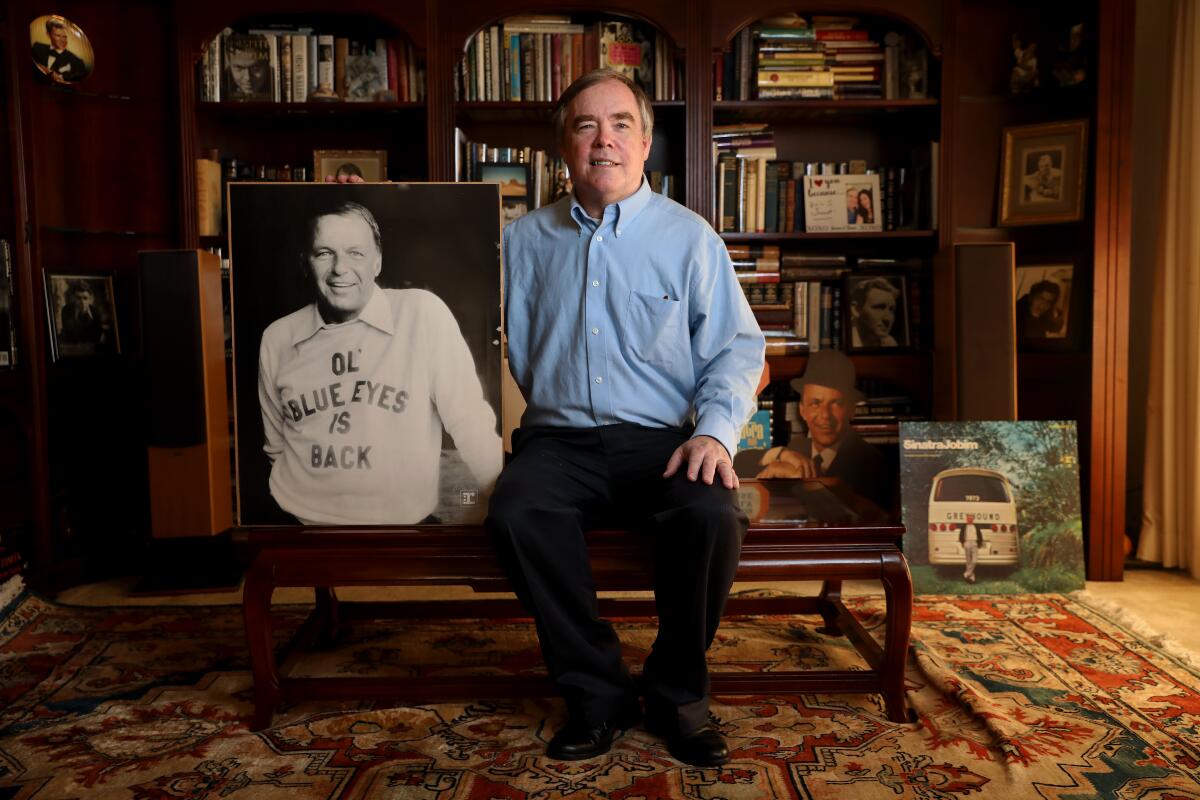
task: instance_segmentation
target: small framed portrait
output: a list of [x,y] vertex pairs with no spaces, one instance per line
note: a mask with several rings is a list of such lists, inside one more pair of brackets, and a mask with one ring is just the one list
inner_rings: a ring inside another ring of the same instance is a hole
[[340,176],[358,176],[365,182],[379,182],[387,180],[387,150],[315,150],[314,155],[314,182],[337,182]]
[[850,335],[846,338],[848,351],[884,350],[910,347],[907,278],[901,275],[858,274],[845,276],[843,292],[845,298],[844,319]]
[[37,69],[56,83],[75,83],[83,80],[90,75],[94,65],[94,55],[89,40],[80,27],[59,15],[44,15],[33,20],[29,26],[31,55]]
[[1008,127],[1004,129],[999,224],[1008,226],[1069,222],[1081,219],[1083,214],[1087,134],[1087,120],[1078,120],[1037,125]]
[[479,166],[478,181],[486,183],[496,183],[500,188],[502,211],[502,218],[505,225],[522,216],[533,208],[532,187],[528,164],[500,164],[484,163]]
[[52,359],[116,354],[120,351],[112,277],[103,275],[77,275],[44,273],[47,309]]
[[1015,313],[1017,338],[1020,345],[1028,349],[1055,349],[1069,347],[1073,339],[1072,320],[1070,314],[1074,289],[1074,267],[1073,263],[1057,263],[1017,266],[1015,280]]

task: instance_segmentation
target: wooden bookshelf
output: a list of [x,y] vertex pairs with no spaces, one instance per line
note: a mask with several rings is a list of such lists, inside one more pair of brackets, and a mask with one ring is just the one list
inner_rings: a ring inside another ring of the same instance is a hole
[[[1124,517],[1125,371],[1127,324],[1133,0],[1083,0],[1065,7],[972,0],[865,0],[852,13],[883,18],[922,39],[931,56],[930,100],[714,101],[713,59],[743,27],[782,10],[810,11],[763,0],[741,3],[616,0],[599,8],[582,0],[430,0],[412,5],[370,0],[250,0],[89,2],[68,0],[55,8],[87,31],[102,67],[79,87],[53,87],[34,78],[25,48],[28,21],[45,12],[31,0],[16,0],[0,9],[3,98],[10,123],[0,141],[12,198],[0,204],[0,231],[30,233],[17,247],[22,366],[0,380],[0,406],[14,411],[0,422],[18,433],[32,457],[28,498],[34,575],[77,580],[90,554],[134,549],[145,527],[144,448],[136,436],[139,395],[133,388],[96,392],[96,387],[136,386],[138,379],[136,252],[148,248],[213,246],[220,240],[197,235],[193,160],[209,148],[246,149],[248,157],[311,165],[312,149],[388,149],[391,178],[453,180],[456,126],[515,144],[550,144],[548,103],[456,103],[455,70],[469,36],[509,15],[543,11],[594,18],[609,15],[636,18],[670,38],[683,70],[683,100],[657,104],[656,164],[676,174],[687,206],[707,218],[712,207],[712,124],[761,119],[781,129],[781,147],[835,148],[845,135],[876,143],[881,153],[898,141],[940,141],[938,229],[867,234],[729,234],[725,241],[777,243],[870,255],[896,253],[928,259],[922,314],[932,339],[925,351],[853,356],[861,375],[901,380],[941,419],[952,415],[954,376],[953,244],[960,241],[1016,241],[1019,256],[1049,256],[1058,244],[1074,251],[1084,288],[1083,336],[1074,352],[1021,353],[1019,394],[1030,413],[1070,413],[1080,421],[1090,579],[1119,578]],[[195,71],[206,43],[227,26],[273,20],[331,26],[410,43],[426,72],[425,103],[214,104],[200,102]],[[1077,224],[1015,229],[997,227],[995,214],[1001,130],[1005,125],[1083,117],[1090,121],[1087,213]],[[69,368],[49,362],[41,273],[66,266],[115,274],[128,298],[119,315],[125,353],[116,369]],[[1053,35],[1076,14],[1090,26],[1089,89],[1066,96],[1008,97],[1012,32],[1030,29]],[[92,501],[105,486],[115,491],[107,505],[122,509],[120,522],[93,514]],[[771,362],[776,377],[801,374],[804,358],[788,357]],[[81,454],[73,430],[102,433],[103,446]],[[1070,375],[1075,391],[1063,392],[1053,378]],[[68,231],[125,231],[130,237]],[[130,30],[143,46],[129,48]],[[122,531],[115,540],[103,522]]]

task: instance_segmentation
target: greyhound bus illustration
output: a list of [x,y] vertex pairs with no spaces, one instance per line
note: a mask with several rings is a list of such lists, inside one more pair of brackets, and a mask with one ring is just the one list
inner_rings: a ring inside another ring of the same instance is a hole
[[965,564],[965,553],[959,537],[969,515],[973,515],[974,521],[982,536],[983,544],[978,553],[978,563],[982,565],[1005,566],[1019,566],[1019,542],[1017,520],[1017,508],[1011,484],[1004,474],[986,469],[962,468],[944,470],[933,477],[928,506],[928,541],[929,563],[933,565]]

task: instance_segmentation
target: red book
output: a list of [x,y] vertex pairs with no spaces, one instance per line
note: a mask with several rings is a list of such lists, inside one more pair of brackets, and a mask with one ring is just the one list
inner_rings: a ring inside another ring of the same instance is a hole
[[[386,46],[387,80],[387,89],[395,94],[398,90],[396,52],[394,42],[388,41]],[[402,101],[406,99],[402,94],[398,94],[397,99]]]
[[868,41],[869,32],[865,30],[846,30],[835,29],[831,30],[817,30],[815,34],[817,41]]
[[390,61],[394,55],[396,63],[398,89],[398,98],[403,101],[409,101],[414,99],[409,79],[409,72],[407,66],[409,51],[408,44],[404,43],[398,53],[395,48],[389,48],[389,70],[390,68]]

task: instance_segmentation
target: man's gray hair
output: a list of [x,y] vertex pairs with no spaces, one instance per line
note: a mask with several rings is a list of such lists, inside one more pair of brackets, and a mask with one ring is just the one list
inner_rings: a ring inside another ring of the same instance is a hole
[[573,99],[588,88],[606,81],[615,81],[622,84],[632,92],[637,102],[643,129],[643,137],[647,138],[652,135],[654,123],[654,114],[651,102],[639,84],[624,74],[610,68],[600,68],[587,73],[578,78],[562,93],[554,110],[553,118],[556,143],[563,143],[567,121],[566,117],[568,108]]
[[[378,252],[382,254],[381,231],[375,217],[367,207],[354,201],[342,201],[321,209],[309,217],[306,224],[306,232],[305,247],[311,247],[318,223],[321,218],[327,216],[357,216],[365,222],[371,231]],[[308,258],[306,251],[302,256],[302,260]]]

